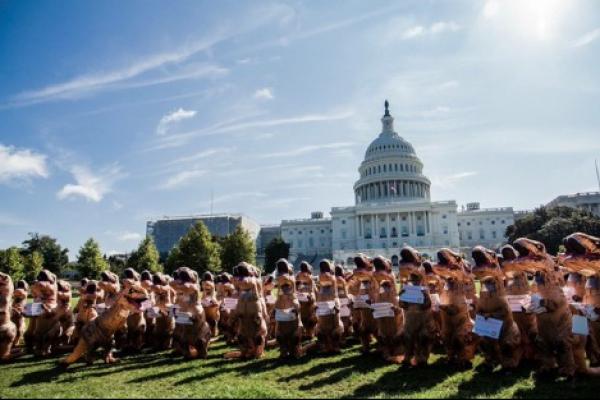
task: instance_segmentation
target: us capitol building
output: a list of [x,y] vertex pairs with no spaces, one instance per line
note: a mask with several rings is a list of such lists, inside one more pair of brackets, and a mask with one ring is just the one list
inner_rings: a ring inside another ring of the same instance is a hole
[[290,258],[297,263],[299,259],[318,261],[320,257],[330,257],[339,262],[351,265],[353,256],[360,251],[372,256],[380,254],[390,258],[395,265],[398,261],[400,247],[407,245],[417,248],[421,253],[432,255],[441,247],[448,247],[458,250],[480,244],[494,248],[503,244],[506,227],[514,223],[514,213],[512,208],[480,209],[478,203],[471,203],[459,213],[456,201],[432,201],[430,194],[431,181],[423,174],[423,163],[416,154],[414,147],[394,130],[394,121],[386,100],[381,133],[367,148],[364,159],[358,169],[359,177],[354,185],[355,205],[347,207],[332,207],[331,218],[325,218],[321,212],[313,212],[310,219],[281,221],[280,229],[282,238],[291,245]]

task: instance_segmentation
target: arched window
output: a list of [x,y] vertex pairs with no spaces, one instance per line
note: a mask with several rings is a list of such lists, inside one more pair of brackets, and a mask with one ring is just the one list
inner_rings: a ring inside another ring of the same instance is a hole
[[398,235],[397,236],[397,231],[396,227],[392,227],[391,232],[391,237],[397,237]]
[[399,264],[399,257],[397,255],[393,255],[391,259],[392,265],[394,266],[398,266]]
[[384,227],[382,227],[380,233],[380,238],[385,238],[387,237],[386,230]]

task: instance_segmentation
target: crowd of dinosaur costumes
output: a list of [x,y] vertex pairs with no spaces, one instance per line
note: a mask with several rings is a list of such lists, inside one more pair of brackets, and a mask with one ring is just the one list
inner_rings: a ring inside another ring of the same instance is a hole
[[355,256],[355,270],[348,270],[328,260],[320,261],[318,275],[314,277],[312,266],[303,261],[297,274],[287,259],[278,260],[273,274],[263,278],[259,269],[243,261],[230,274],[202,274],[182,266],[170,276],[126,269],[122,278],[108,271],[102,273],[99,280],[82,279],[77,304],[71,308],[72,286],[45,269],[30,286],[24,281],[13,283],[10,276],[0,273],[0,358],[6,362],[27,352],[40,357],[68,353],[59,363],[66,366],[82,359],[92,363],[97,349],[102,349],[106,364],[115,362],[114,350],[120,350],[120,354],[134,353],[146,348],[162,351],[170,349],[188,359],[205,358],[213,341],[220,335],[239,350],[226,353],[226,359],[250,359],[262,357],[267,346],[279,347],[281,358],[299,358],[308,353],[336,354],[351,341],[359,342],[362,353],[368,353],[374,347],[385,361],[415,367],[426,366],[434,349],[441,349],[455,368],[469,368],[478,351],[489,369],[499,367],[509,372],[525,363],[535,366],[540,376],[600,375],[600,239],[579,232],[564,238],[565,253],[552,257],[541,242],[522,238],[495,251],[478,246],[472,250],[472,265],[461,255],[449,249],[439,250],[435,261],[426,260],[414,248],[406,247],[401,250],[398,272],[394,273],[391,261],[381,256],[372,259],[363,254]]

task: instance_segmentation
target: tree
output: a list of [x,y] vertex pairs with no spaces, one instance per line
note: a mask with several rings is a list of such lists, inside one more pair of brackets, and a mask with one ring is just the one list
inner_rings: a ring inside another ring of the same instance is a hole
[[290,245],[281,238],[273,238],[267,245],[265,249],[265,272],[269,273],[273,272],[276,266],[276,262],[280,259],[283,258],[287,259],[289,257],[289,253]]
[[24,257],[24,269],[25,280],[31,282],[37,279],[37,277],[44,267],[44,259],[42,254],[38,251],[33,251],[32,253]]
[[549,253],[554,254],[559,252],[564,238],[574,232],[582,232],[596,236],[600,236],[600,219],[592,214],[583,210],[567,207],[556,207],[552,208],[540,207],[531,213],[516,221],[514,225],[507,227],[506,235],[511,242],[520,237],[526,237],[544,243]]
[[163,269],[159,262],[159,254],[153,240],[150,236],[148,236],[140,242],[138,249],[131,254],[127,261],[127,266],[139,271],[147,270],[153,273],[162,272]]
[[123,271],[127,268],[126,261],[122,256],[112,255],[108,257],[108,262],[110,271],[114,273],[118,276],[122,276],[123,275]]
[[25,274],[24,267],[23,258],[20,253],[20,250],[16,247],[12,247],[0,253],[0,271],[7,274],[11,276],[14,282],[25,278]]
[[248,232],[238,225],[232,234],[228,235],[222,240],[221,261],[222,268],[230,273],[236,265],[243,261],[253,264],[256,264],[256,247],[254,241]]
[[59,275],[68,263],[68,249],[62,247],[58,244],[57,239],[51,237],[47,235],[41,235],[37,233],[29,233],[30,237],[28,240],[23,241],[23,247],[22,252],[25,257],[31,256],[33,252],[38,252],[42,255],[44,268],[45,268],[58,275]]
[[172,268],[176,268],[185,266],[195,270],[201,274],[206,271],[216,272],[220,272],[221,268],[220,255],[220,247],[218,243],[212,240],[211,235],[205,224],[199,221],[181,238],[177,246],[171,252],[167,261],[169,272],[172,272]]
[[81,277],[86,277],[92,279],[98,279],[101,272],[108,269],[108,262],[103,257],[98,243],[92,238],[89,238],[84,244],[79,251],[76,267]]
[[183,266],[181,262],[181,253],[177,244],[169,253],[167,258],[165,262],[165,272],[171,275],[174,271]]

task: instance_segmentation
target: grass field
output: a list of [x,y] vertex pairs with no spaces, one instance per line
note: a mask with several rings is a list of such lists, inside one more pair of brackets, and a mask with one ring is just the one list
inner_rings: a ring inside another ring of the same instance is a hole
[[230,348],[221,342],[213,343],[207,360],[185,361],[168,353],[146,353],[123,358],[119,364],[108,366],[98,361],[92,367],[77,363],[65,372],[56,367],[56,359],[36,360],[28,356],[7,365],[0,366],[0,397],[38,398],[79,397],[261,397],[407,397],[421,398],[476,397],[490,398],[494,397],[551,398],[594,397],[600,392],[600,378],[582,378],[574,383],[563,382],[536,384],[531,377],[530,370],[524,369],[511,376],[506,376],[501,372],[489,373],[480,368],[481,359],[477,359],[474,370],[459,373],[445,364],[441,356],[433,356],[432,365],[424,369],[409,369],[383,363],[376,355],[361,356],[358,346],[348,347],[340,356],[326,357],[306,357],[300,361],[286,362],[279,361],[277,349],[270,350],[263,359],[245,362],[224,359],[223,354]]

